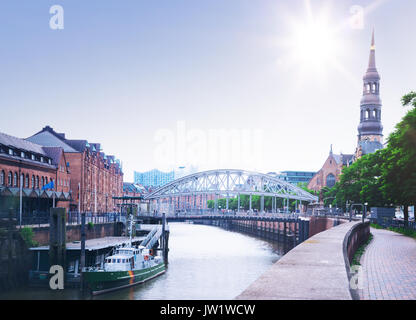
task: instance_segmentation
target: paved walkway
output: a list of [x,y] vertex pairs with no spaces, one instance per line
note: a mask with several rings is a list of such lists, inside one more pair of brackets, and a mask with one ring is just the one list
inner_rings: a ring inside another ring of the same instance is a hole
[[352,227],[352,226],[360,222],[347,222],[317,234],[300,244],[291,250],[281,258],[267,271],[262,275],[236,298],[238,300],[275,300],[279,299],[290,300],[352,300],[349,288],[349,284],[343,252],[343,242],[346,234]]
[[360,298],[364,300],[416,300],[416,240],[391,231],[371,228],[373,239],[367,247],[361,259],[361,264],[363,268],[363,290],[360,290]]

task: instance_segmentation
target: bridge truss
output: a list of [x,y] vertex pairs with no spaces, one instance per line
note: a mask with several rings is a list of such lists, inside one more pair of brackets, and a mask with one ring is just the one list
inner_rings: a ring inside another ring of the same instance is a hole
[[[276,211],[276,198],[281,198],[286,199],[287,203],[291,200],[303,201],[308,203],[317,202],[319,198],[302,189],[278,178],[273,177],[269,175],[242,170],[228,169],[222,169],[220,170],[213,170],[195,173],[175,180],[159,188],[145,196],[144,200],[153,200],[160,204],[160,202],[175,204],[185,198],[189,200],[190,197],[213,195],[215,198],[215,204],[217,209],[217,199],[224,196],[227,200],[227,210],[228,208],[228,198],[238,196],[238,203],[241,195],[250,195],[250,211],[251,209],[251,199],[253,195],[261,196],[261,211],[264,211],[264,196],[272,197],[273,210]],[[238,204],[239,209],[241,204]]]

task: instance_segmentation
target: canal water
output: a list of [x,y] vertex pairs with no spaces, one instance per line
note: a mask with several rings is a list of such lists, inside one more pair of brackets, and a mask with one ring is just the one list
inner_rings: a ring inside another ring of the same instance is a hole
[[[237,232],[229,231],[213,226],[183,223],[170,223],[169,254],[169,263],[166,273],[143,284],[93,297],[87,297],[87,299],[136,300],[195,300],[232,299],[238,295],[279,259],[285,252],[283,246]],[[77,289],[66,289],[62,291],[54,291],[47,289],[38,289],[26,288],[13,291],[6,294],[0,294],[0,299],[83,299]]]

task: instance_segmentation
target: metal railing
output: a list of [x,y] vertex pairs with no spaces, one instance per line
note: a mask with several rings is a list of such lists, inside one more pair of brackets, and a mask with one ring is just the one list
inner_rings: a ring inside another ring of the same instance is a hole
[[374,222],[379,222],[379,224],[383,227],[387,228],[391,227],[396,228],[401,228],[416,231],[416,222],[414,221],[408,221],[407,226],[405,225],[405,221],[402,219],[392,218],[394,219],[386,218],[385,219],[381,219],[379,220],[375,219],[371,219],[373,223]]
[[[35,226],[40,227],[49,225],[50,213],[48,212],[34,211],[29,213],[25,211],[22,215],[22,219],[20,221],[20,214],[14,211],[10,212],[0,211],[0,219],[7,219],[11,217],[15,220],[17,225],[28,226]],[[126,218],[125,214],[121,214],[116,212],[100,213],[96,213],[86,212],[85,215],[86,219],[86,223],[100,224],[102,223],[125,222]],[[81,213],[77,212],[69,212],[68,211],[66,225],[81,225]]]

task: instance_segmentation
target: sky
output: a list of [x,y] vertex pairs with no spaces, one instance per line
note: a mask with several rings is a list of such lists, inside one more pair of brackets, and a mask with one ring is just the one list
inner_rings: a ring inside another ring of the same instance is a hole
[[[317,0],[163,0],[159,1],[65,0],[2,0],[0,4],[0,131],[21,138],[27,138],[48,125],[72,139],[85,139],[93,143],[101,143],[104,152],[122,160],[125,181],[133,181],[133,171],[144,171],[156,168],[167,170],[181,166],[196,166],[200,170],[227,168],[252,170],[265,173],[289,170],[318,171],[327,157],[332,143],[334,153],[352,154],[356,149],[363,75],[367,69],[372,29],[375,29],[376,63],[381,78],[382,120],[385,140],[406,112],[399,101],[403,95],[416,89],[416,44],[414,40],[416,0],[402,0],[323,1]],[[57,17],[58,11],[49,11],[54,4],[61,6],[64,15]]]

